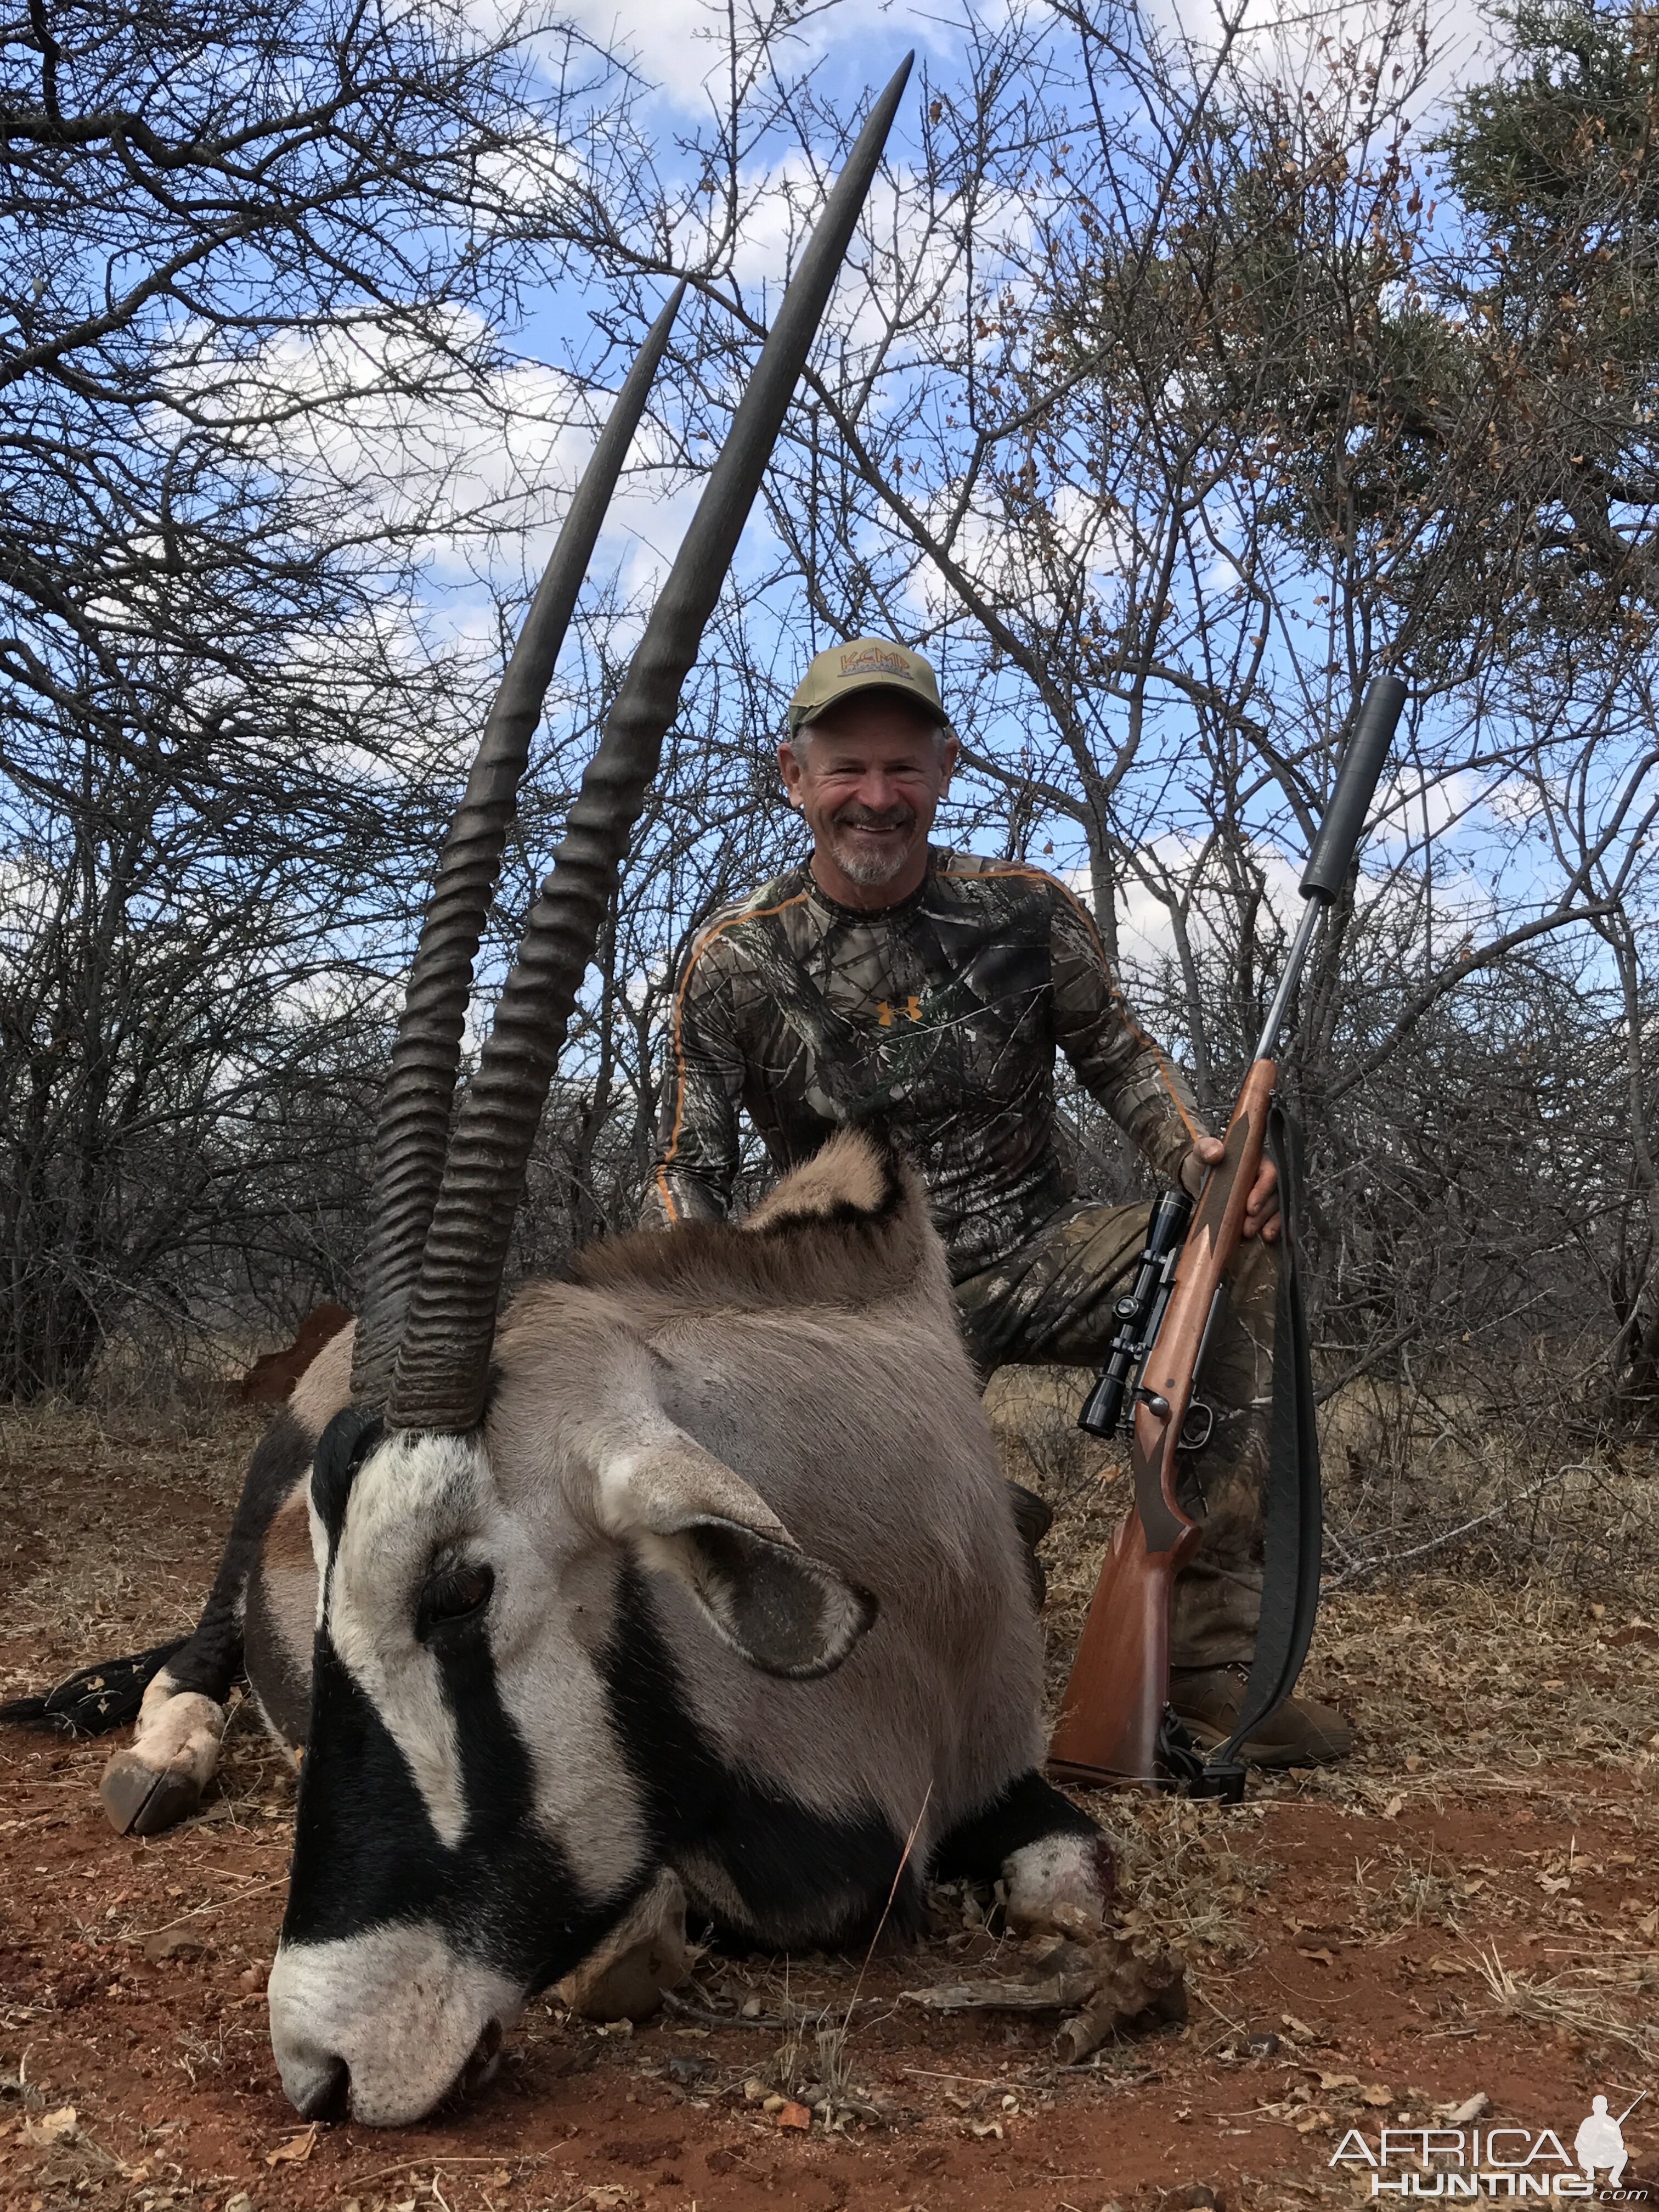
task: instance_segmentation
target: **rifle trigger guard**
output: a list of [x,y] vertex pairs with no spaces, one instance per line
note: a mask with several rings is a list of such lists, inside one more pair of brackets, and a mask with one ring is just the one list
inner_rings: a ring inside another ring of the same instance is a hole
[[1213,1408],[1203,1401],[1194,1401],[1188,1407],[1176,1440],[1176,1449],[1185,1452],[1200,1452],[1209,1443],[1215,1430],[1216,1418]]

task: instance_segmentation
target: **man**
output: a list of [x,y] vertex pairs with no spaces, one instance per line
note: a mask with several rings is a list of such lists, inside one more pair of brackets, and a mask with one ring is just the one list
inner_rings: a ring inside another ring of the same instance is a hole
[[[724,1215],[738,1164],[739,1109],[746,1111],[780,1171],[813,1154],[838,1126],[879,1114],[903,1140],[923,1175],[948,1255],[965,1339],[985,1374],[1007,1361],[1099,1364],[1116,1329],[1111,1305],[1144,1241],[1145,1206],[1099,1206],[1075,1197],[1055,1140],[1055,1048],[1163,1176],[1194,1194],[1222,1145],[1204,1130],[1185,1078],[1136,1025],[1110,973],[1090,913],[1056,879],[1031,866],[930,848],[927,836],[958,750],[928,663],[901,645],[866,637],[817,655],[793,698],[778,762],[790,802],[803,811],[815,842],[808,860],[715,915],[692,945],[677,991],[658,1164],[645,1217],[655,1224]],[[1249,1199],[1245,1242],[1232,1271],[1228,1321],[1206,1362],[1206,1394],[1218,1415],[1212,1440],[1191,1465],[1206,1504],[1200,1548],[1174,1588],[1171,1702],[1206,1748],[1230,1734],[1252,1652],[1261,1598],[1261,1506],[1276,1288],[1277,1194],[1267,1165]],[[1347,1725],[1330,1709],[1293,1698],[1244,1747],[1257,1764],[1296,1765],[1340,1757],[1352,1746]]]

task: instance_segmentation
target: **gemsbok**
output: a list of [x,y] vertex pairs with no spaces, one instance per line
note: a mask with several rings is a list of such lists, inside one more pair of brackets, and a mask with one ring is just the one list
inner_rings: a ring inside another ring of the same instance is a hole
[[695,1224],[603,1243],[496,1315],[508,1241],[538,1121],[619,863],[885,141],[908,62],[875,106],[795,275],[603,732],[470,1082],[455,1096],[471,974],[541,702],[611,492],[671,332],[678,293],[659,318],[594,452],[497,697],[443,855],[410,976],[378,1127],[372,1234],[360,1319],[316,1356],[255,1453],[218,1577],[198,1629],[180,1646],[89,1670],[28,1711],[93,1729],[138,1720],[102,1783],[117,1826],[151,1833],[192,1810],[213,1771],[238,1667],[274,1734],[302,1754],[290,1892],[268,1996],[281,2080],[303,2115],[412,2122],[487,2063],[524,1999],[689,1902],[699,1922],[774,1948],[842,1942],[912,1916],[928,1875],[1002,1881],[1012,1919],[1099,1927],[1109,1907],[1112,1863],[1097,1825],[1044,1780],[1041,1644],[1022,1547],[921,1186],[878,1135],[849,1129],[737,1226]]

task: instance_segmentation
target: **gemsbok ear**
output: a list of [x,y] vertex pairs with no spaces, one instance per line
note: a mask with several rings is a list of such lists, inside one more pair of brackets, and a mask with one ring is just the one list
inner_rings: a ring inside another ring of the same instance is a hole
[[805,1554],[756,1491],[683,1431],[670,1429],[659,1440],[607,1462],[599,1470],[600,1516],[607,1534],[625,1544],[645,1567],[672,1576],[688,1589],[714,1630],[740,1656],[765,1673],[792,1680],[813,1680],[838,1668],[877,1618],[877,1600],[830,1565]]

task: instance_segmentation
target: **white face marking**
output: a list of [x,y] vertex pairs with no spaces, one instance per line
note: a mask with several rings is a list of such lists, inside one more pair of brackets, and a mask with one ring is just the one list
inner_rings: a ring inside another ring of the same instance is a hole
[[272,2045],[285,2091],[302,2112],[328,2085],[337,2060],[350,2069],[350,2117],[368,2125],[405,2125],[422,2117],[450,2089],[492,2020],[508,2027],[520,2009],[521,1992],[489,1968],[457,1955],[437,1929],[427,1925],[381,1927],[355,1937],[281,1947],[270,1973],[268,1997]]
[[315,1627],[320,1632],[325,1622],[330,1584],[331,1565],[328,1535],[312,1495],[311,1476],[307,1474],[306,1487],[308,1529],[316,1574],[316,1595]]
[[451,1850],[459,1844],[467,1822],[454,1719],[445,1700],[438,1659],[416,1636],[416,1606],[436,1555],[472,1558],[471,1535],[489,1472],[481,1450],[471,1440],[393,1432],[372,1454],[354,1479],[325,1594],[326,1626],[336,1651],[404,1754],[440,1840]]

